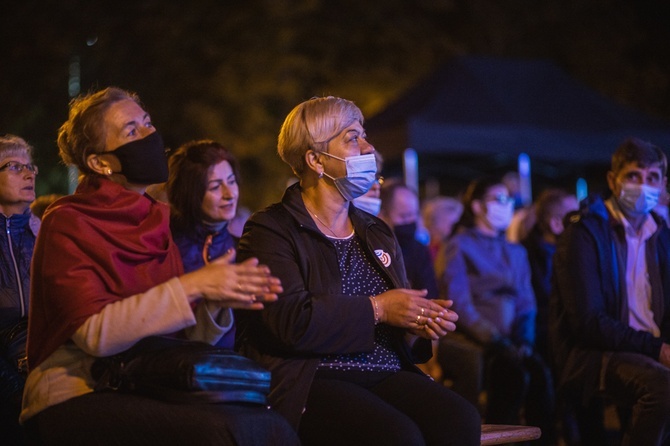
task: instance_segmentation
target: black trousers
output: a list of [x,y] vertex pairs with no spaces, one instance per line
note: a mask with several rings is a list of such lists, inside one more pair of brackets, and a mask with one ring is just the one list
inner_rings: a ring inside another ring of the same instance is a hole
[[18,422],[21,406],[22,395],[25,382],[25,373],[18,367],[25,357],[27,325],[27,319],[0,328],[0,444],[9,446],[20,445],[24,444],[23,431]]
[[313,381],[299,429],[300,437],[304,446],[317,445],[387,445],[391,446],[450,445],[466,446],[480,444],[481,420],[476,408],[456,393],[424,376],[417,373],[402,371],[390,375],[379,382],[369,386],[343,380],[317,378]]
[[210,445],[297,446],[299,442],[297,435],[284,418],[275,412],[262,406],[249,406],[230,404],[190,404],[170,403],[137,395],[108,392],[99,392],[77,397],[46,409],[27,421],[26,426],[31,445],[98,445],[102,446],[197,445]]
[[623,428],[622,446],[633,445],[637,446],[670,444],[670,369],[662,365],[657,361],[642,354],[623,352],[613,352],[606,364],[601,385],[603,394],[618,405],[632,407],[632,411],[629,422]]
[[555,417],[555,399],[552,375],[549,368],[537,353],[527,357],[520,358],[513,349],[503,349],[490,354],[487,358],[487,399],[486,422],[494,424],[520,424],[521,409],[525,408],[525,423],[542,428],[542,436],[541,443],[550,444],[556,440]]
[[479,408],[479,398],[484,385],[484,350],[480,345],[469,339],[462,333],[454,332],[440,339],[438,350],[438,361],[442,369],[445,378],[451,379],[453,383],[451,387],[454,391],[465,398]]

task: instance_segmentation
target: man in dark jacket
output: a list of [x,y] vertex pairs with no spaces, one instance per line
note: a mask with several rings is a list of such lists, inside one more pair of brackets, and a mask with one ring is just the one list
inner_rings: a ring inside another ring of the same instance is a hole
[[580,214],[575,216],[559,240],[554,261],[554,276],[550,314],[550,337],[559,388],[563,393],[587,406],[595,395],[604,395],[618,405],[632,406],[632,418],[625,428],[623,444],[660,445],[670,437],[670,278],[670,233],[659,217],[651,212],[666,184],[667,161],[663,151],[649,143],[632,138],[623,142],[613,155],[612,170],[606,175],[612,196],[606,200],[596,199]]

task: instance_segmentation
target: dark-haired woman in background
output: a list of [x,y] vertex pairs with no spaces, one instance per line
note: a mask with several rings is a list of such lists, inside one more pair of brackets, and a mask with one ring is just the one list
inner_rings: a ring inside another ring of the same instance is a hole
[[[463,214],[454,234],[438,254],[436,261],[436,272],[441,290],[441,297],[453,300],[455,309],[460,316],[458,330],[483,350],[486,363],[484,373],[487,392],[486,423],[518,424],[520,411],[524,405],[526,422],[543,428],[542,443],[550,443],[554,440],[553,417],[553,386],[549,369],[538,354],[534,352],[536,304],[531,284],[530,269],[525,249],[520,244],[510,243],[505,238],[505,232],[511,220],[514,203],[506,186],[498,178],[484,178],[471,182],[463,197]],[[469,379],[480,374],[479,370],[462,370],[463,379]]]
[[[230,152],[222,145],[212,140],[199,140],[184,144],[172,154],[169,160],[169,179],[166,185],[166,189],[171,207],[171,229],[174,240],[181,254],[185,272],[193,271],[204,266],[212,260],[225,256],[233,262],[238,239],[228,232],[228,224],[235,216],[239,195],[237,162]],[[232,311],[229,307],[219,315],[221,324],[227,328],[226,332],[217,345],[233,349],[234,342],[234,323]]]
[[[195,140],[182,145],[169,157],[169,177],[166,190],[171,207],[171,229],[174,241],[180,251],[185,273],[200,269],[215,259],[223,257],[230,262],[234,261],[238,239],[228,232],[228,224],[235,217],[239,196],[239,173],[238,164],[232,153],[219,143],[211,140]],[[268,408],[260,407],[241,420],[254,426],[250,431],[258,443],[283,445],[297,442],[297,436],[279,414],[268,414]],[[218,305],[219,310],[215,326],[223,328],[223,333],[215,345],[229,349],[234,349],[235,323],[232,308]],[[248,259],[243,265],[257,265],[257,259]],[[227,276],[224,270],[221,279],[226,281],[235,279]],[[276,426],[287,428],[283,434]],[[214,312],[203,312],[203,318]],[[207,337],[206,332],[198,335]]]

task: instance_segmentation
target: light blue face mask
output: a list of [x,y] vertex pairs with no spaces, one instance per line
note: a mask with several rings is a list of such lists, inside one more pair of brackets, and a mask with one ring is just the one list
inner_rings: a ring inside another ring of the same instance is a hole
[[623,183],[618,201],[621,208],[630,215],[647,215],[658,203],[661,189],[644,184]]
[[341,161],[345,162],[346,168],[346,176],[337,178],[332,177],[324,171],[324,174],[333,181],[337,189],[346,200],[350,201],[365,194],[373,185],[376,178],[376,160],[374,154],[370,154],[341,158],[325,152],[320,152],[323,154]]
[[353,199],[353,203],[355,207],[376,216],[378,215],[381,207],[381,199],[374,197],[364,196],[357,197]]

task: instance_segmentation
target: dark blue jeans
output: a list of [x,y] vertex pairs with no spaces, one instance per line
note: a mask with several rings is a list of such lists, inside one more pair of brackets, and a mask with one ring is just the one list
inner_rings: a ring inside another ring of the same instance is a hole
[[657,361],[642,354],[623,352],[614,352],[609,356],[609,360],[604,364],[605,369],[602,375],[601,390],[604,395],[612,400],[615,404],[632,407],[631,420],[623,428],[623,434],[622,445],[633,445],[637,446],[669,444],[670,438],[670,369],[662,365]]

